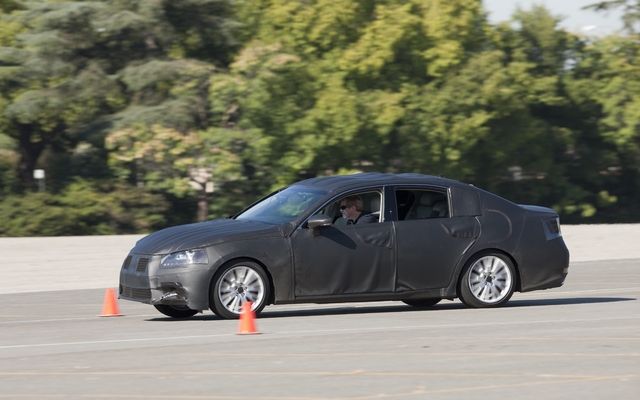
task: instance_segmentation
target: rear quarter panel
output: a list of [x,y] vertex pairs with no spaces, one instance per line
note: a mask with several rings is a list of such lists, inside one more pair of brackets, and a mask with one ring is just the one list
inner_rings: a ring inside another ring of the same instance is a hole
[[561,286],[566,276],[566,270],[569,265],[569,253],[562,236],[549,240],[545,236],[544,219],[558,217],[552,210],[545,211],[542,209],[538,211],[528,210],[526,214],[525,223],[521,239],[516,252],[519,262],[521,278],[521,288],[522,292]]
[[476,189],[480,199],[480,214],[475,217],[480,225],[479,234],[475,243],[466,250],[459,261],[446,292],[446,296],[455,297],[457,281],[465,265],[475,254],[487,250],[497,250],[507,254],[512,258],[517,267],[521,261],[517,252],[518,246],[525,222],[526,213],[524,209],[513,203],[483,190]]
[[[520,262],[516,252],[524,226],[526,213],[522,208],[517,205],[499,197],[486,192],[481,192],[482,210],[482,215],[477,218],[481,226],[481,233],[476,244],[472,250],[474,254],[481,251],[489,249],[499,250],[508,254],[513,258],[516,264]],[[473,254],[469,254],[470,258]]]

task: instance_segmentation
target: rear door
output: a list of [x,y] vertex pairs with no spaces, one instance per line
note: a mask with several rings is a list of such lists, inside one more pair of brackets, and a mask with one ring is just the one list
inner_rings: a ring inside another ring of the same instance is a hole
[[413,187],[394,187],[393,192],[396,200],[398,220],[394,222],[396,239],[397,267],[396,292],[442,288],[447,286],[451,280],[454,269],[462,255],[475,241],[479,233],[479,225],[474,217],[450,217],[450,197],[447,188]]

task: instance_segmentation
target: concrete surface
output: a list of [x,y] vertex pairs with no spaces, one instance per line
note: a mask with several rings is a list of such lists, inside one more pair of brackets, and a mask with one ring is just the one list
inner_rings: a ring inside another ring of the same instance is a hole
[[640,393],[640,294],[640,259],[572,262],[570,277],[564,287],[515,295],[503,309],[470,309],[455,301],[444,301],[429,309],[416,309],[397,302],[286,305],[266,307],[256,321],[260,335],[235,335],[239,321],[218,319],[210,311],[182,321],[165,318],[151,306],[120,300],[121,317],[99,318],[105,289],[97,289],[11,294],[0,294],[0,399],[46,400],[50,399],[191,400],[458,400],[481,399],[554,400],[638,400]]
[[[11,282],[3,288],[3,293],[15,293],[58,290],[88,289],[117,287],[120,265],[130,250],[143,235],[124,235],[120,236],[87,236],[65,237],[23,238],[0,238],[0,276]],[[565,242],[570,250],[572,262],[640,258],[640,224],[621,224],[617,225],[563,225],[562,230]]]
[[505,307],[497,309],[469,309],[457,301],[444,301],[430,309],[417,309],[395,302],[267,306],[256,322],[260,335],[235,335],[238,321],[219,319],[209,311],[184,321],[166,318],[149,305],[119,300],[121,317],[99,318],[106,287],[116,287],[121,262],[140,236],[116,236],[0,239],[0,275],[6,283],[0,295],[3,310],[0,314],[0,399],[122,399],[313,400],[418,399],[463,400],[473,397],[530,400],[564,400],[637,399],[640,393],[640,251],[636,247],[640,234],[640,225],[604,225],[596,226],[563,226],[564,236],[572,255],[569,279],[562,288],[515,294]]
[[607,260],[632,259],[640,258],[640,224],[605,224],[601,225],[562,225],[561,228],[565,242],[570,252],[572,262]]
[[5,280],[10,279],[10,284],[4,286],[3,293],[15,293],[58,290],[66,290],[117,287],[121,264],[128,253],[142,235],[124,235],[120,236],[93,236],[0,238],[0,274]]

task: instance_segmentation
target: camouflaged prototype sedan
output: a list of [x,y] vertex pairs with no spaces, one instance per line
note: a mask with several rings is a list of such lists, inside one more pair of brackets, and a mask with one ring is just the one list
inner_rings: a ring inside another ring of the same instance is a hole
[[[272,193],[231,218],[173,227],[150,234],[136,243],[121,267],[119,293],[120,298],[154,305],[162,314],[183,319],[209,308],[221,318],[238,318],[244,302],[251,301],[257,314],[268,304],[314,303],[395,300],[417,307],[430,307],[442,300],[458,298],[470,307],[496,307],[505,304],[515,291],[523,292],[562,286],[568,272],[569,254],[562,237],[557,212],[544,207],[516,204],[468,184],[428,175],[365,173],[353,175],[308,179]],[[367,223],[359,223],[355,215],[367,216]]]

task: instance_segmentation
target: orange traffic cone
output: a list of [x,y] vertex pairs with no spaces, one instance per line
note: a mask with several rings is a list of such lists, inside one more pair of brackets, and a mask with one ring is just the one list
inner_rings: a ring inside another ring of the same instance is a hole
[[239,326],[237,334],[245,335],[246,334],[261,334],[256,330],[255,321],[255,315],[251,308],[252,308],[252,302],[247,302],[243,304],[243,309],[240,318]]
[[115,316],[123,316],[119,312],[116,298],[115,293],[113,289],[107,289],[105,295],[104,303],[103,308],[102,314],[98,316],[104,317]]

